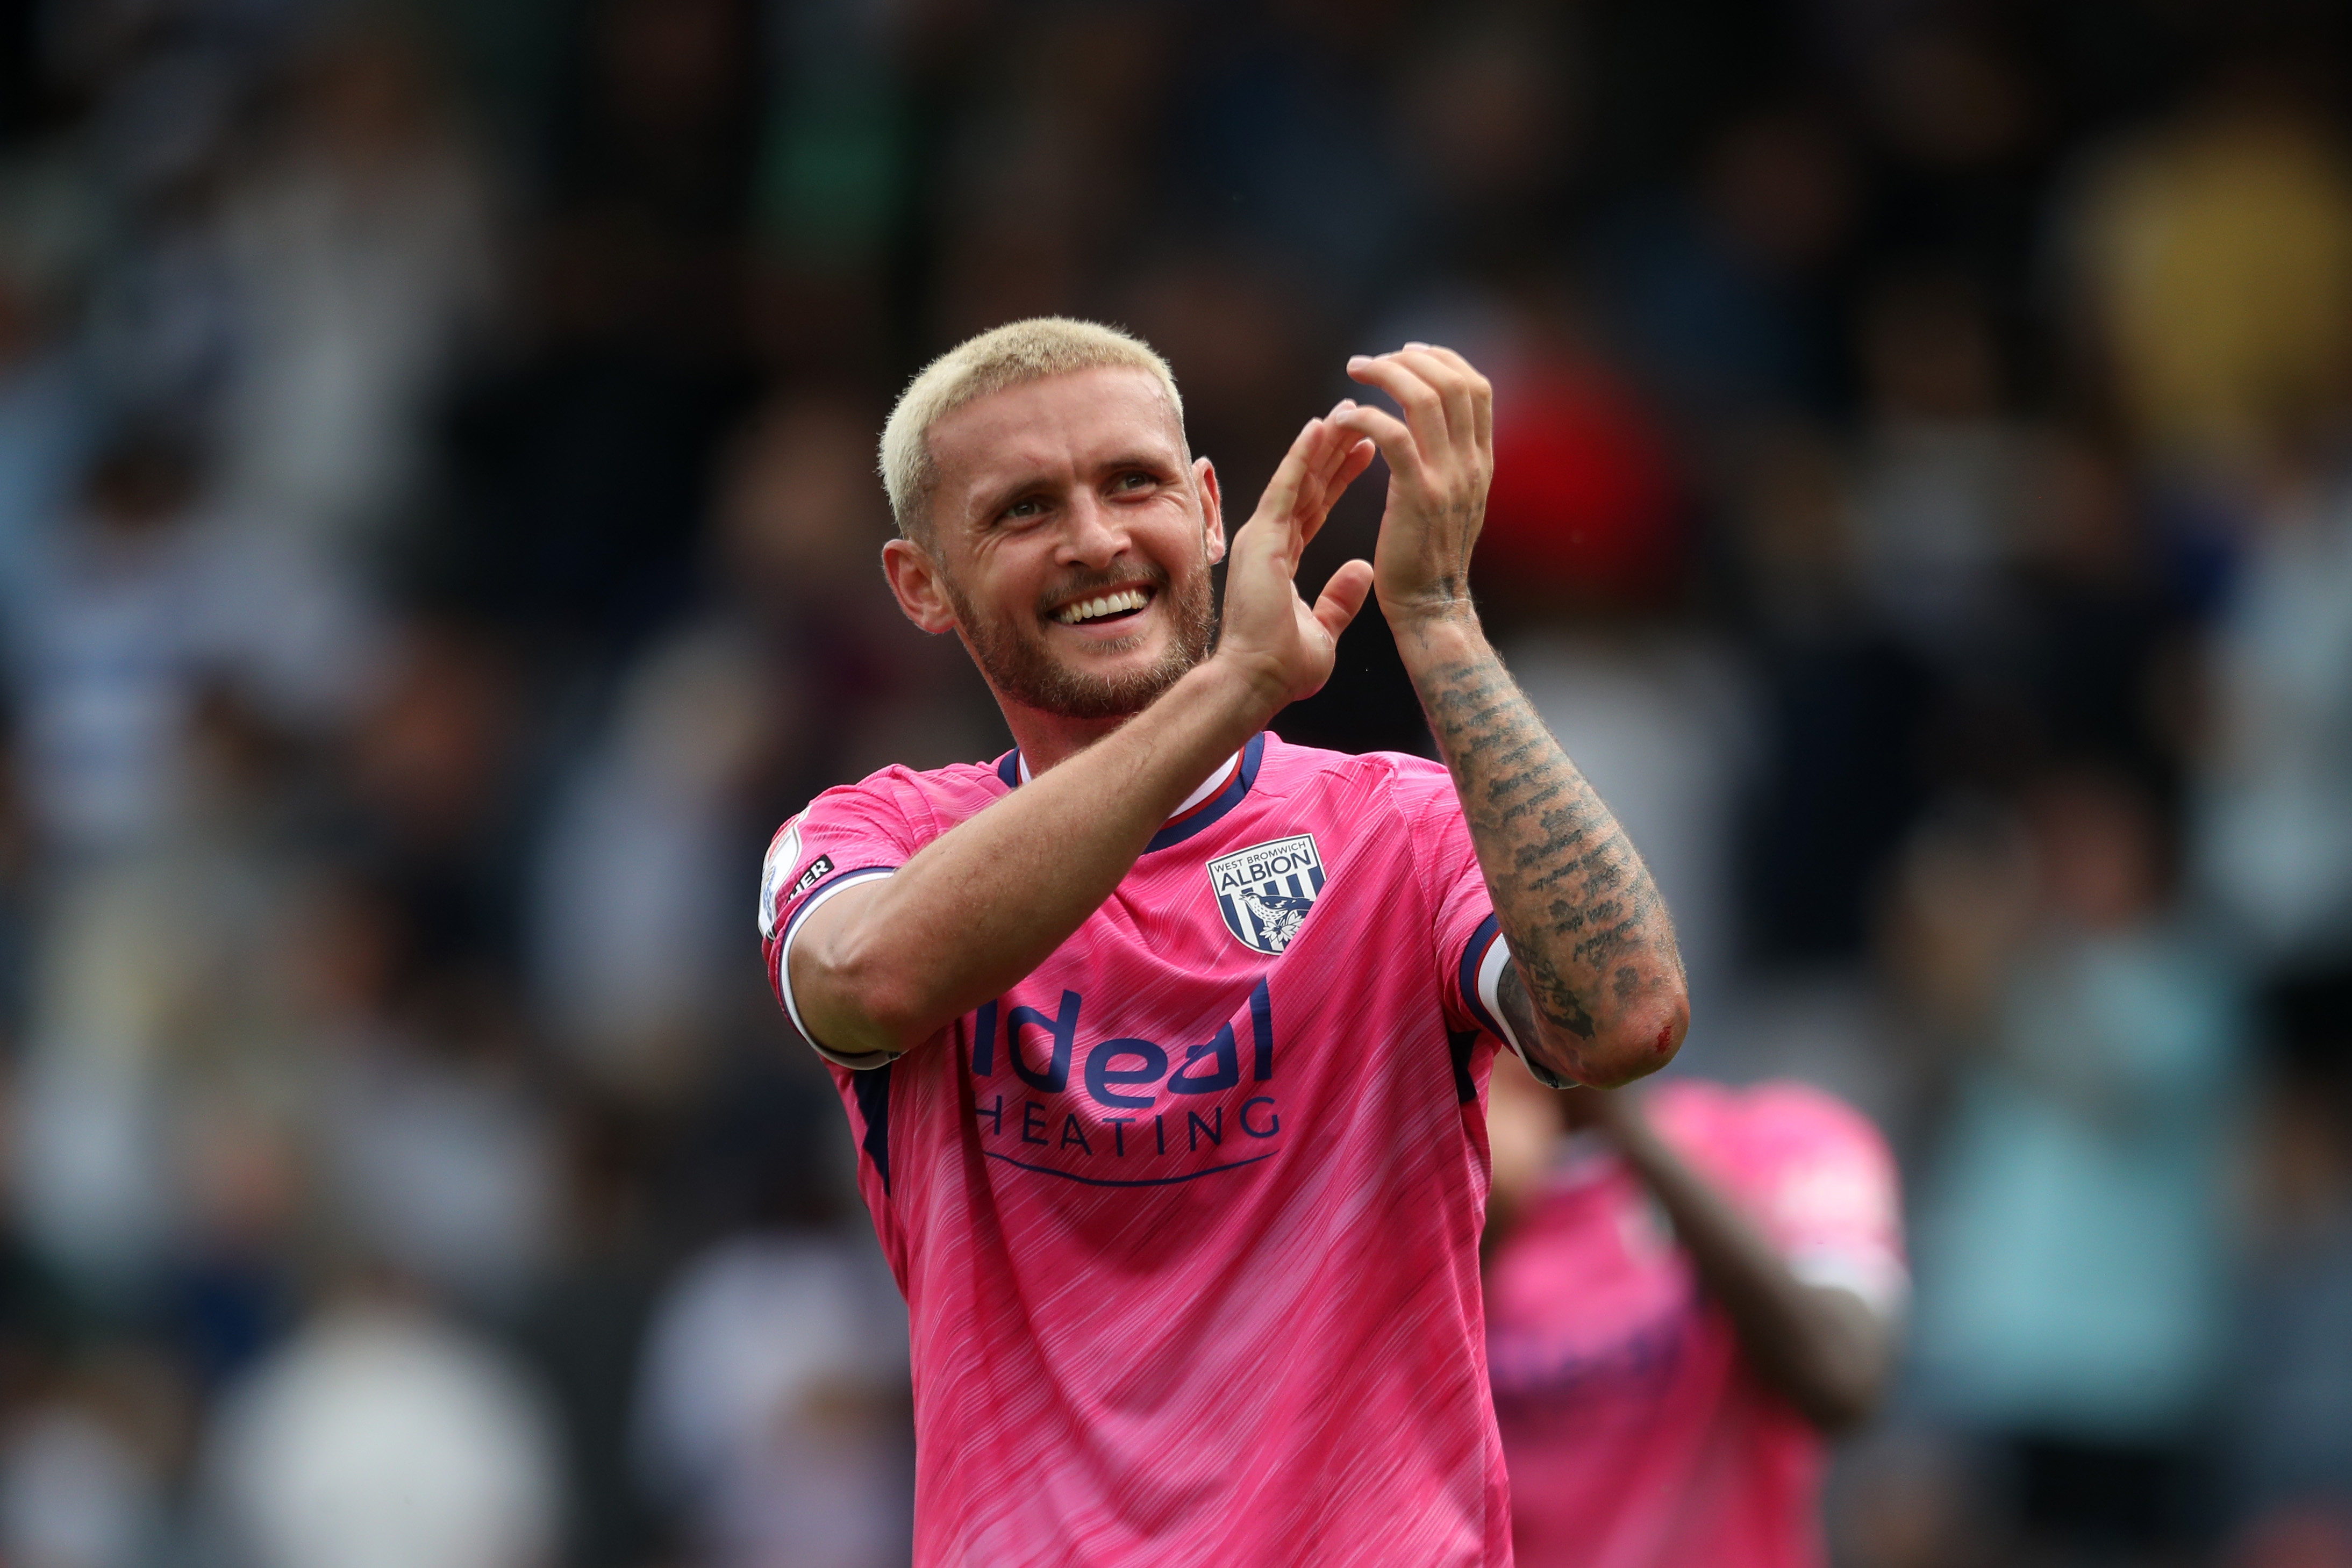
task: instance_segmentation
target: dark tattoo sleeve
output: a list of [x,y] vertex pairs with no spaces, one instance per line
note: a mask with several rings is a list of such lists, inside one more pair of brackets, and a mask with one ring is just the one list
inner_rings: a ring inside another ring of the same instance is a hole
[[1501,1017],[1529,1071],[1538,1081],[1556,1090],[1575,1087],[1574,1082],[1558,1073],[1533,1053],[1542,1035],[1533,1004],[1523,978],[1515,964],[1506,968],[1498,979],[1496,990]]
[[[1578,1080],[1634,1076],[1664,1060],[1679,1040],[1680,1023],[1653,1024],[1661,998],[1679,1008],[1685,980],[1671,921],[1646,867],[1615,819],[1550,735],[1491,649],[1473,637],[1471,657],[1405,658],[1454,781],[1535,1027],[1520,1041],[1530,1061],[1540,1055],[1555,1075]],[[1646,1038],[1629,1044],[1634,1029]]]

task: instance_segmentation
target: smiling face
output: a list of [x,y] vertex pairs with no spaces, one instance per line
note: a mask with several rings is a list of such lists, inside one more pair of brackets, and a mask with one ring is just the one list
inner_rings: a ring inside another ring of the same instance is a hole
[[1179,420],[1156,380],[1145,371],[1123,368],[1084,371],[1033,382],[984,396],[937,420],[927,438],[936,476],[924,541],[893,541],[885,562],[903,609],[928,632],[957,631],[1001,701],[1073,720],[1117,719],[1141,710],[1211,652],[1216,631],[1209,568],[1223,555],[1224,540],[1213,468],[1188,458]]

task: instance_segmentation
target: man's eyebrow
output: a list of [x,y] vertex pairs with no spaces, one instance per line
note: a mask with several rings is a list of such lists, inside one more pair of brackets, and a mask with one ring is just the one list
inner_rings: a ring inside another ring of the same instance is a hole
[[[1059,477],[1041,469],[989,486],[974,494],[970,516],[978,522],[988,522],[1018,500],[1033,493],[1054,491],[1059,485]],[[1102,462],[1097,472],[1108,475],[1141,470],[1166,476],[1181,474],[1182,465],[1165,453],[1154,453],[1149,449],[1135,449]]]
[[1146,450],[1138,450],[1113,458],[1103,465],[1103,472],[1117,473],[1140,469],[1160,474],[1171,474],[1181,471],[1181,465],[1175,464],[1166,454],[1154,454]]

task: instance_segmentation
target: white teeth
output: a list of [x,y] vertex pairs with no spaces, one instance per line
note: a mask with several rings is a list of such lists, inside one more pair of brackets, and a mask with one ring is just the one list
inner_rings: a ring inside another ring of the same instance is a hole
[[1128,590],[1115,594],[1101,596],[1068,606],[1056,614],[1056,620],[1062,624],[1073,624],[1115,613],[1142,609],[1148,601],[1146,594],[1140,590]]

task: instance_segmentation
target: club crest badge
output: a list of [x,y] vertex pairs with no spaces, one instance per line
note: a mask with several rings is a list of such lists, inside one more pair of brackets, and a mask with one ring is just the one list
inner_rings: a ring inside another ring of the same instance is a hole
[[1247,947],[1268,956],[1281,954],[1292,941],[1325,884],[1325,872],[1312,835],[1300,834],[1255,845],[1210,862],[1207,870],[1219,908],[1228,930]]

